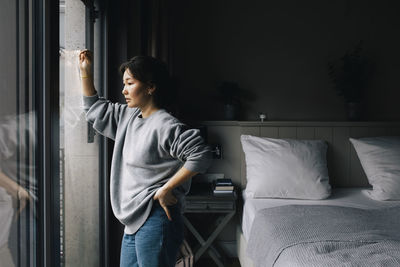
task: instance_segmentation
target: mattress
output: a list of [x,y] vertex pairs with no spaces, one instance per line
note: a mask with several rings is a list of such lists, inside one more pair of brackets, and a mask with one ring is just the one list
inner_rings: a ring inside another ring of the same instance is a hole
[[244,194],[244,202],[242,220],[242,229],[244,238],[248,241],[252,223],[257,212],[262,209],[287,205],[328,205],[359,208],[364,209],[376,209],[400,206],[400,201],[376,201],[366,196],[369,189],[361,188],[339,188],[337,189],[333,189],[331,195],[328,199],[320,200],[311,200],[289,199],[256,199],[246,198],[245,193]]

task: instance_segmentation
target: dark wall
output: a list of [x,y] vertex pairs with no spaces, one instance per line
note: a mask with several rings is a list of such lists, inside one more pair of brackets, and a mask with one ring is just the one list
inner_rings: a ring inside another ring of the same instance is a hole
[[375,66],[375,71],[368,84],[364,102],[365,110],[363,120],[400,120],[400,107],[397,103],[400,96],[400,34],[400,5],[398,1],[340,1],[317,0],[297,1],[293,0],[277,1],[219,1],[211,0],[195,1],[173,0],[173,53],[175,74],[180,78],[181,86],[180,91],[181,113],[189,117],[202,120],[217,120],[223,118],[221,105],[216,99],[216,86],[221,81],[233,81],[246,90],[250,97],[244,104],[239,120],[256,120],[259,112],[266,112],[270,120],[346,120],[344,99],[337,95],[329,78],[327,68],[328,62],[339,58],[348,50],[353,48],[362,39],[364,43],[364,54]]
[[142,53],[141,34],[142,36],[141,25],[141,10],[142,6],[140,0],[122,0],[118,1],[112,2],[108,5],[108,14],[107,18],[108,22],[108,34],[107,38],[108,52],[108,92],[110,100],[126,103],[122,93],[123,86],[122,81],[122,76],[119,72],[119,66],[130,58],[134,56]]

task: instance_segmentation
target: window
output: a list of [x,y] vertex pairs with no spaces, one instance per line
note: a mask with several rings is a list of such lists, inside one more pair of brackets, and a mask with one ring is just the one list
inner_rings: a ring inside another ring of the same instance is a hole
[[100,230],[104,228],[103,214],[99,210],[99,205],[105,205],[99,192],[104,192],[103,184],[99,184],[99,148],[103,146],[104,139],[93,135],[85,120],[81,104],[80,88],[76,87],[79,78],[74,60],[77,50],[93,45],[94,9],[85,0],[86,6],[79,0],[37,0],[33,1],[19,0],[0,0],[0,31],[2,38],[0,45],[0,54],[2,58],[0,69],[0,170],[0,266],[20,267],[31,266],[43,267],[68,266],[102,266],[104,257],[101,250],[104,245],[104,236]]
[[51,203],[58,198],[53,189],[57,187],[57,179],[51,179],[58,176],[57,156],[53,156],[58,147],[58,142],[54,142],[50,137],[58,133],[57,127],[53,127],[52,116],[58,116],[58,105],[52,104],[51,99],[58,94],[58,85],[54,82],[58,80],[58,64],[54,64],[54,60],[57,56],[56,45],[53,30],[58,34],[58,29],[54,29],[56,14],[50,12],[55,7],[54,2],[42,0],[34,1],[8,0],[0,2],[1,25],[0,30],[2,37],[2,41],[0,45],[0,53],[2,60],[0,67],[1,78],[0,129],[0,246],[0,261],[3,266],[57,266],[58,240],[53,237],[58,228],[58,206]]

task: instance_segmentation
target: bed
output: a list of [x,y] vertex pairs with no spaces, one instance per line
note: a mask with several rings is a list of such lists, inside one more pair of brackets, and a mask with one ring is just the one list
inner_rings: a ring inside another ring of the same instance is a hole
[[[242,156],[242,177],[245,177],[243,187],[243,203],[236,235],[238,256],[242,266],[371,266],[400,266],[400,138],[390,139],[378,139],[371,137],[350,140],[348,136],[342,139],[346,141],[346,149],[339,149],[331,142],[306,144],[306,147],[312,147],[310,151],[320,151],[312,156],[308,150],[299,149],[295,139],[286,139],[265,137],[254,137],[247,135],[254,143],[246,148],[242,140],[244,152]],[[298,184],[297,180],[289,180],[298,173],[306,177],[316,177],[316,180]],[[290,160],[287,152],[276,152],[283,141],[289,140]],[[276,176],[279,182],[264,182],[266,173],[271,176]],[[377,153],[375,147],[371,151],[371,144],[380,146],[383,150]],[[267,147],[259,145],[260,138],[268,141]],[[289,168],[279,164],[289,160]],[[328,155],[325,163],[320,160],[324,154]],[[291,153],[299,153],[301,160],[291,155]],[[302,169],[305,161],[311,161],[310,165]],[[345,173],[347,178],[338,178],[339,173]],[[283,173],[281,168],[296,171]],[[345,181],[349,187],[344,187],[339,181]],[[262,192],[259,188],[272,188]],[[289,177],[287,184],[281,181]],[[339,161],[334,162],[337,156],[341,157]],[[296,190],[291,192],[294,183]],[[327,167],[331,168],[328,175]],[[272,156],[267,155],[273,151]],[[330,151],[326,153],[328,146]]]
[[[252,225],[258,212],[270,208],[274,208],[284,206],[300,207],[304,205],[317,206],[323,206],[344,207],[368,210],[379,210],[395,208],[395,209],[400,210],[400,201],[393,201],[387,202],[377,201],[367,197],[366,192],[369,190],[365,188],[340,188],[332,190],[332,196],[324,200],[309,200],[287,199],[248,199],[246,200],[244,195],[244,203],[241,218],[241,224],[237,227],[238,255],[242,266],[250,267],[251,266],[255,266],[252,259],[248,256],[248,243],[251,232]],[[280,262],[278,255],[274,266],[287,266],[287,257],[295,257],[290,253],[284,253]],[[364,260],[368,261],[370,264],[369,266],[380,266],[371,264],[371,260],[373,259],[364,258]],[[400,256],[400,242],[397,244],[398,256]],[[308,265],[303,266],[330,266],[328,265],[312,265],[308,261]],[[394,266],[400,266],[400,257],[396,260],[398,265],[391,265]],[[331,266],[338,266],[338,263],[333,262]],[[270,266],[266,261],[264,266]],[[303,261],[307,260],[303,258],[298,260]],[[351,254],[357,258],[357,254]],[[302,251],[306,248],[304,247],[299,251]],[[399,233],[400,229],[397,229],[397,233]],[[332,263],[332,260],[327,258],[326,260],[330,260]],[[389,265],[380,265],[383,266],[391,266]],[[399,221],[398,227],[400,227],[400,223]],[[296,266],[294,262],[292,266]],[[314,259],[317,261],[320,259]]]

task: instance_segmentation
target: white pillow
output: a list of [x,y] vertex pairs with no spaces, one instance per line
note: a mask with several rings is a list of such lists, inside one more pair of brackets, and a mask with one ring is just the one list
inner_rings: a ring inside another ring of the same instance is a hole
[[378,200],[400,200],[400,137],[372,137],[368,138],[361,138],[359,139],[349,138],[356,151],[369,182],[373,187],[373,191],[368,191],[368,195],[373,199]]
[[248,135],[242,135],[241,138],[242,147],[245,154],[247,185],[245,191],[245,196],[251,198],[286,198],[309,199],[322,199],[327,198],[330,194],[330,188],[326,157],[327,149],[327,145],[325,141],[321,140],[304,140],[282,139],[265,138]]

